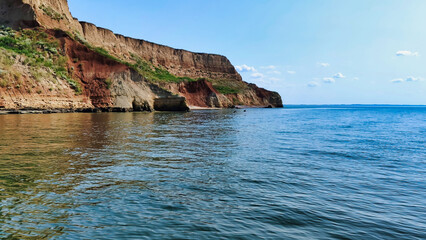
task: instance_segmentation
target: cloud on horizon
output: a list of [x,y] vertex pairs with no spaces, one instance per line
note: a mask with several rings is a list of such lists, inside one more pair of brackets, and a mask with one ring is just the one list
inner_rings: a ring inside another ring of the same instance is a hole
[[239,66],[235,66],[236,70],[240,72],[254,72],[257,70],[253,67],[251,67],[245,64]]
[[400,78],[395,79],[391,80],[392,83],[400,83],[404,82],[404,79]]
[[420,77],[414,77],[410,76],[405,79],[401,78],[394,79],[390,81],[393,83],[397,83],[410,82],[414,82],[423,81],[424,79]]
[[410,76],[406,78],[407,83],[408,82],[412,82],[423,81],[423,78],[419,77],[414,77]]
[[296,71],[287,71],[288,74],[296,74]]
[[401,50],[396,52],[396,56],[419,56],[419,53],[417,52],[413,52],[406,50]]

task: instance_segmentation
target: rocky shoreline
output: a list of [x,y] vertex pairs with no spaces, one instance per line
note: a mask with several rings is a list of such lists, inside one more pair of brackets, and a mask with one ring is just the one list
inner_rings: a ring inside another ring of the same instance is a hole
[[[117,113],[136,112],[154,112],[156,111],[137,111],[131,108],[83,108],[79,109],[0,109],[0,115],[27,114],[45,114],[68,113],[102,113],[113,112]],[[189,106],[188,109],[182,110],[181,109],[171,110],[170,111],[180,112],[185,111],[190,112],[188,111],[205,110],[219,110],[224,108],[205,107]],[[233,106],[226,109],[245,109],[266,108],[274,108],[271,106]]]
[[131,109],[102,109],[97,108],[93,109],[20,109],[4,110],[0,110],[0,115],[19,114],[45,114],[64,113],[91,113],[112,112],[133,112],[133,110]]

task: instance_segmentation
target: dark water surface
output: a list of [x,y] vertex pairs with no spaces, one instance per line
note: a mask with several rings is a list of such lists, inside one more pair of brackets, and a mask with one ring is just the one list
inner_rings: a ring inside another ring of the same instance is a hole
[[0,115],[0,238],[19,239],[284,239],[426,239],[426,107],[356,107],[324,108],[259,109],[239,110],[195,111],[188,113],[124,113],[25,115]]

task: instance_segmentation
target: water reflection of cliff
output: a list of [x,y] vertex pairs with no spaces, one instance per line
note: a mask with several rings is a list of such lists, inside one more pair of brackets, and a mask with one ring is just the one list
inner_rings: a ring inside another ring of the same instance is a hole
[[114,161],[103,161],[95,158],[111,146],[122,143],[121,139],[126,139],[127,132],[125,128],[137,118],[142,126],[152,123],[152,114],[56,114],[52,115],[14,115],[0,116],[0,208],[2,213],[0,217],[0,238],[7,237],[25,238],[36,232],[53,234],[62,228],[51,229],[67,219],[66,209],[75,207],[72,199],[59,195],[70,193],[84,178],[84,173],[94,171],[98,168],[114,164]]
[[[129,113],[29,115],[16,115],[0,116],[0,211],[4,214],[0,215],[0,238],[8,237],[23,238],[45,236],[50,237],[67,232],[67,226],[75,225],[75,218],[84,226],[96,225],[88,215],[101,218],[104,213],[92,212],[95,207],[110,207],[110,202],[134,192],[149,199],[149,194],[160,193],[162,198],[168,198],[170,204],[180,205],[187,201],[192,203],[210,198],[209,192],[221,188],[233,189],[219,184],[227,179],[219,179],[231,175],[227,174],[214,175],[209,171],[213,165],[216,171],[226,172],[227,160],[232,156],[236,131],[232,115],[222,111],[212,112],[180,113]],[[204,196],[194,196],[191,192],[194,187],[207,189]]]

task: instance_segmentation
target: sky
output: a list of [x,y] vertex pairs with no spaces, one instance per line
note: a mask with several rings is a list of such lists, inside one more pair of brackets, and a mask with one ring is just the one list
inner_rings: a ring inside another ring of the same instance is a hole
[[198,0],[89,0],[68,0],[72,14],[80,20],[94,23],[98,26],[110,29],[116,33],[190,51],[212,53],[225,55],[242,75],[243,80],[280,93],[285,104],[426,104],[426,1],[422,0],[236,0],[216,0],[212,1]]

